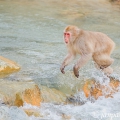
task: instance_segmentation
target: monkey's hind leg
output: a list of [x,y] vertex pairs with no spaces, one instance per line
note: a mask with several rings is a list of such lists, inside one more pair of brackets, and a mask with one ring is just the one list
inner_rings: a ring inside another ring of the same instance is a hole
[[111,57],[105,54],[100,55],[94,56],[94,60],[96,63],[98,67],[99,65],[100,69],[108,68],[106,67],[108,67],[112,64],[114,60],[111,58],[109,58]]
[[108,76],[113,73],[113,68],[112,70],[111,66],[105,67],[107,68],[103,68],[101,69],[101,67],[96,63],[94,63],[95,67],[99,70],[102,70],[104,73],[104,74]]
[[99,67],[100,65],[100,69],[104,69],[110,66],[114,61],[113,59],[109,57],[109,58],[106,59],[101,61],[100,62]]
[[108,56],[104,55],[100,55],[99,57],[98,55],[96,60],[95,58],[95,67],[100,70],[101,69],[106,75],[110,75],[113,71],[113,70],[110,66],[113,62],[114,60]]

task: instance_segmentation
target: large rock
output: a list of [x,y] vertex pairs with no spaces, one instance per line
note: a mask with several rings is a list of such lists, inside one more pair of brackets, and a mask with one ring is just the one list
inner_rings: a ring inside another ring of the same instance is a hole
[[85,95],[87,98],[92,96],[93,97],[96,99],[98,99],[99,96],[105,96],[106,98],[109,97],[113,97],[113,95],[116,91],[117,93],[119,89],[118,88],[120,84],[120,81],[118,80],[112,79],[114,78],[110,78],[110,81],[108,85],[103,85],[99,83],[98,83],[94,80],[87,80],[83,87],[83,92],[84,90]]
[[81,105],[85,104],[88,100],[92,101],[92,102],[96,100],[101,96],[104,96],[106,98],[110,97],[114,97],[114,95],[115,93],[120,91],[119,87],[120,85],[120,81],[111,77],[109,78],[111,79],[107,79],[110,81],[105,81],[99,82],[101,81],[96,81],[95,79],[91,79],[87,80],[86,81],[83,85],[83,87],[80,91],[76,93],[71,96],[67,97],[67,101],[66,101],[68,104]]
[[33,81],[29,82],[31,81],[26,82],[28,81],[12,81],[4,80],[0,79],[0,99],[2,103],[7,104],[11,106],[13,106],[14,105],[20,107],[18,106],[23,106],[24,102],[25,102],[32,105],[36,106],[40,106],[41,101],[42,102],[44,102],[59,103],[57,104],[65,102],[66,98],[65,94],[61,92],[60,91],[53,88],[52,89],[44,86],[40,86],[40,90],[39,88]]
[[1,56],[0,57],[0,78],[1,78],[14,72],[16,72],[20,70],[20,66],[16,63],[8,59]]
[[0,80],[0,96],[1,102],[3,102],[5,104],[11,105],[11,106],[15,105],[19,107],[20,106],[22,106],[25,101],[27,103],[30,104],[37,106],[40,106],[41,100],[41,95],[39,87],[33,82],[22,82],[12,81],[4,80]]

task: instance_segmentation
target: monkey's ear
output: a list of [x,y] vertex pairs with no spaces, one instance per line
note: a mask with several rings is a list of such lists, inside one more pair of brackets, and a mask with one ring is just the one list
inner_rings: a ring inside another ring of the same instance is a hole
[[77,27],[76,32],[80,32],[80,29],[78,28]]
[[78,31],[79,36],[80,35],[84,35],[84,30],[80,29]]
[[78,35],[81,31],[79,28],[76,28],[76,34]]

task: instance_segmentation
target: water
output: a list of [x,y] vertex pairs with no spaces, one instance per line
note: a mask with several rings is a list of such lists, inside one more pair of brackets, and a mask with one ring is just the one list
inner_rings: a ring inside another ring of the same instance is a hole
[[[83,29],[87,30],[98,31],[103,32],[112,38],[116,44],[116,48],[112,55],[115,60],[114,64],[112,66],[114,70],[114,74],[119,78],[120,72],[120,35],[120,6],[114,5],[110,3],[106,0],[77,0],[73,1],[55,0],[43,1],[45,0],[18,0],[20,1],[12,0],[0,0],[0,55],[10,59],[17,62],[21,67],[21,71],[10,76],[6,79],[13,80],[33,80],[39,85],[43,85],[56,88],[63,92],[67,94],[74,93],[76,92],[87,78],[91,78],[93,75],[98,81],[98,74],[94,72],[95,69],[91,61],[84,67],[80,71],[80,78],[78,79],[73,76],[72,69],[73,65],[75,61],[65,69],[66,73],[65,75],[61,74],[59,69],[62,61],[67,51],[63,42],[63,30],[67,25],[71,24],[76,25]],[[101,118],[102,113],[106,113],[107,115],[111,113],[118,113],[120,108],[119,105],[119,99],[120,93],[116,93],[113,98],[106,99],[102,98],[98,100],[94,103],[88,102],[84,105],[80,106],[66,105],[54,105],[49,103],[45,104],[43,103],[39,110],[44,112],[44,117],[42,118],[28,117],[32,120],[43,119],[52,119],[57,120],[62,119],[61,115],[66,114],[71,116],[71,120],[87,120],[89,119],[94,120],[98,119],[113,120],[118,120],[119,117],[110,118],[109,116]],[[96,111],[97,117],[93,116]],[[102,76],[100,80],[101,80],[105,77]],[[3,108],[6,109],[10,108]]]

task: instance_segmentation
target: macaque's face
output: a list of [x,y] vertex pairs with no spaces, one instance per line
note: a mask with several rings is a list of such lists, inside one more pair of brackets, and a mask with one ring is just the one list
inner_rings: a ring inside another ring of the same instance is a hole
[[78,36],[79,32],[79,28],[74,26],[69,26],[65,28],[64,33],[64,40],[66,44],[68,44],[73,43],[77,36]]
[[71,36],[69,32],[64,32],[64,40],[66,44],[68,44],[70,40],[70,36]]

